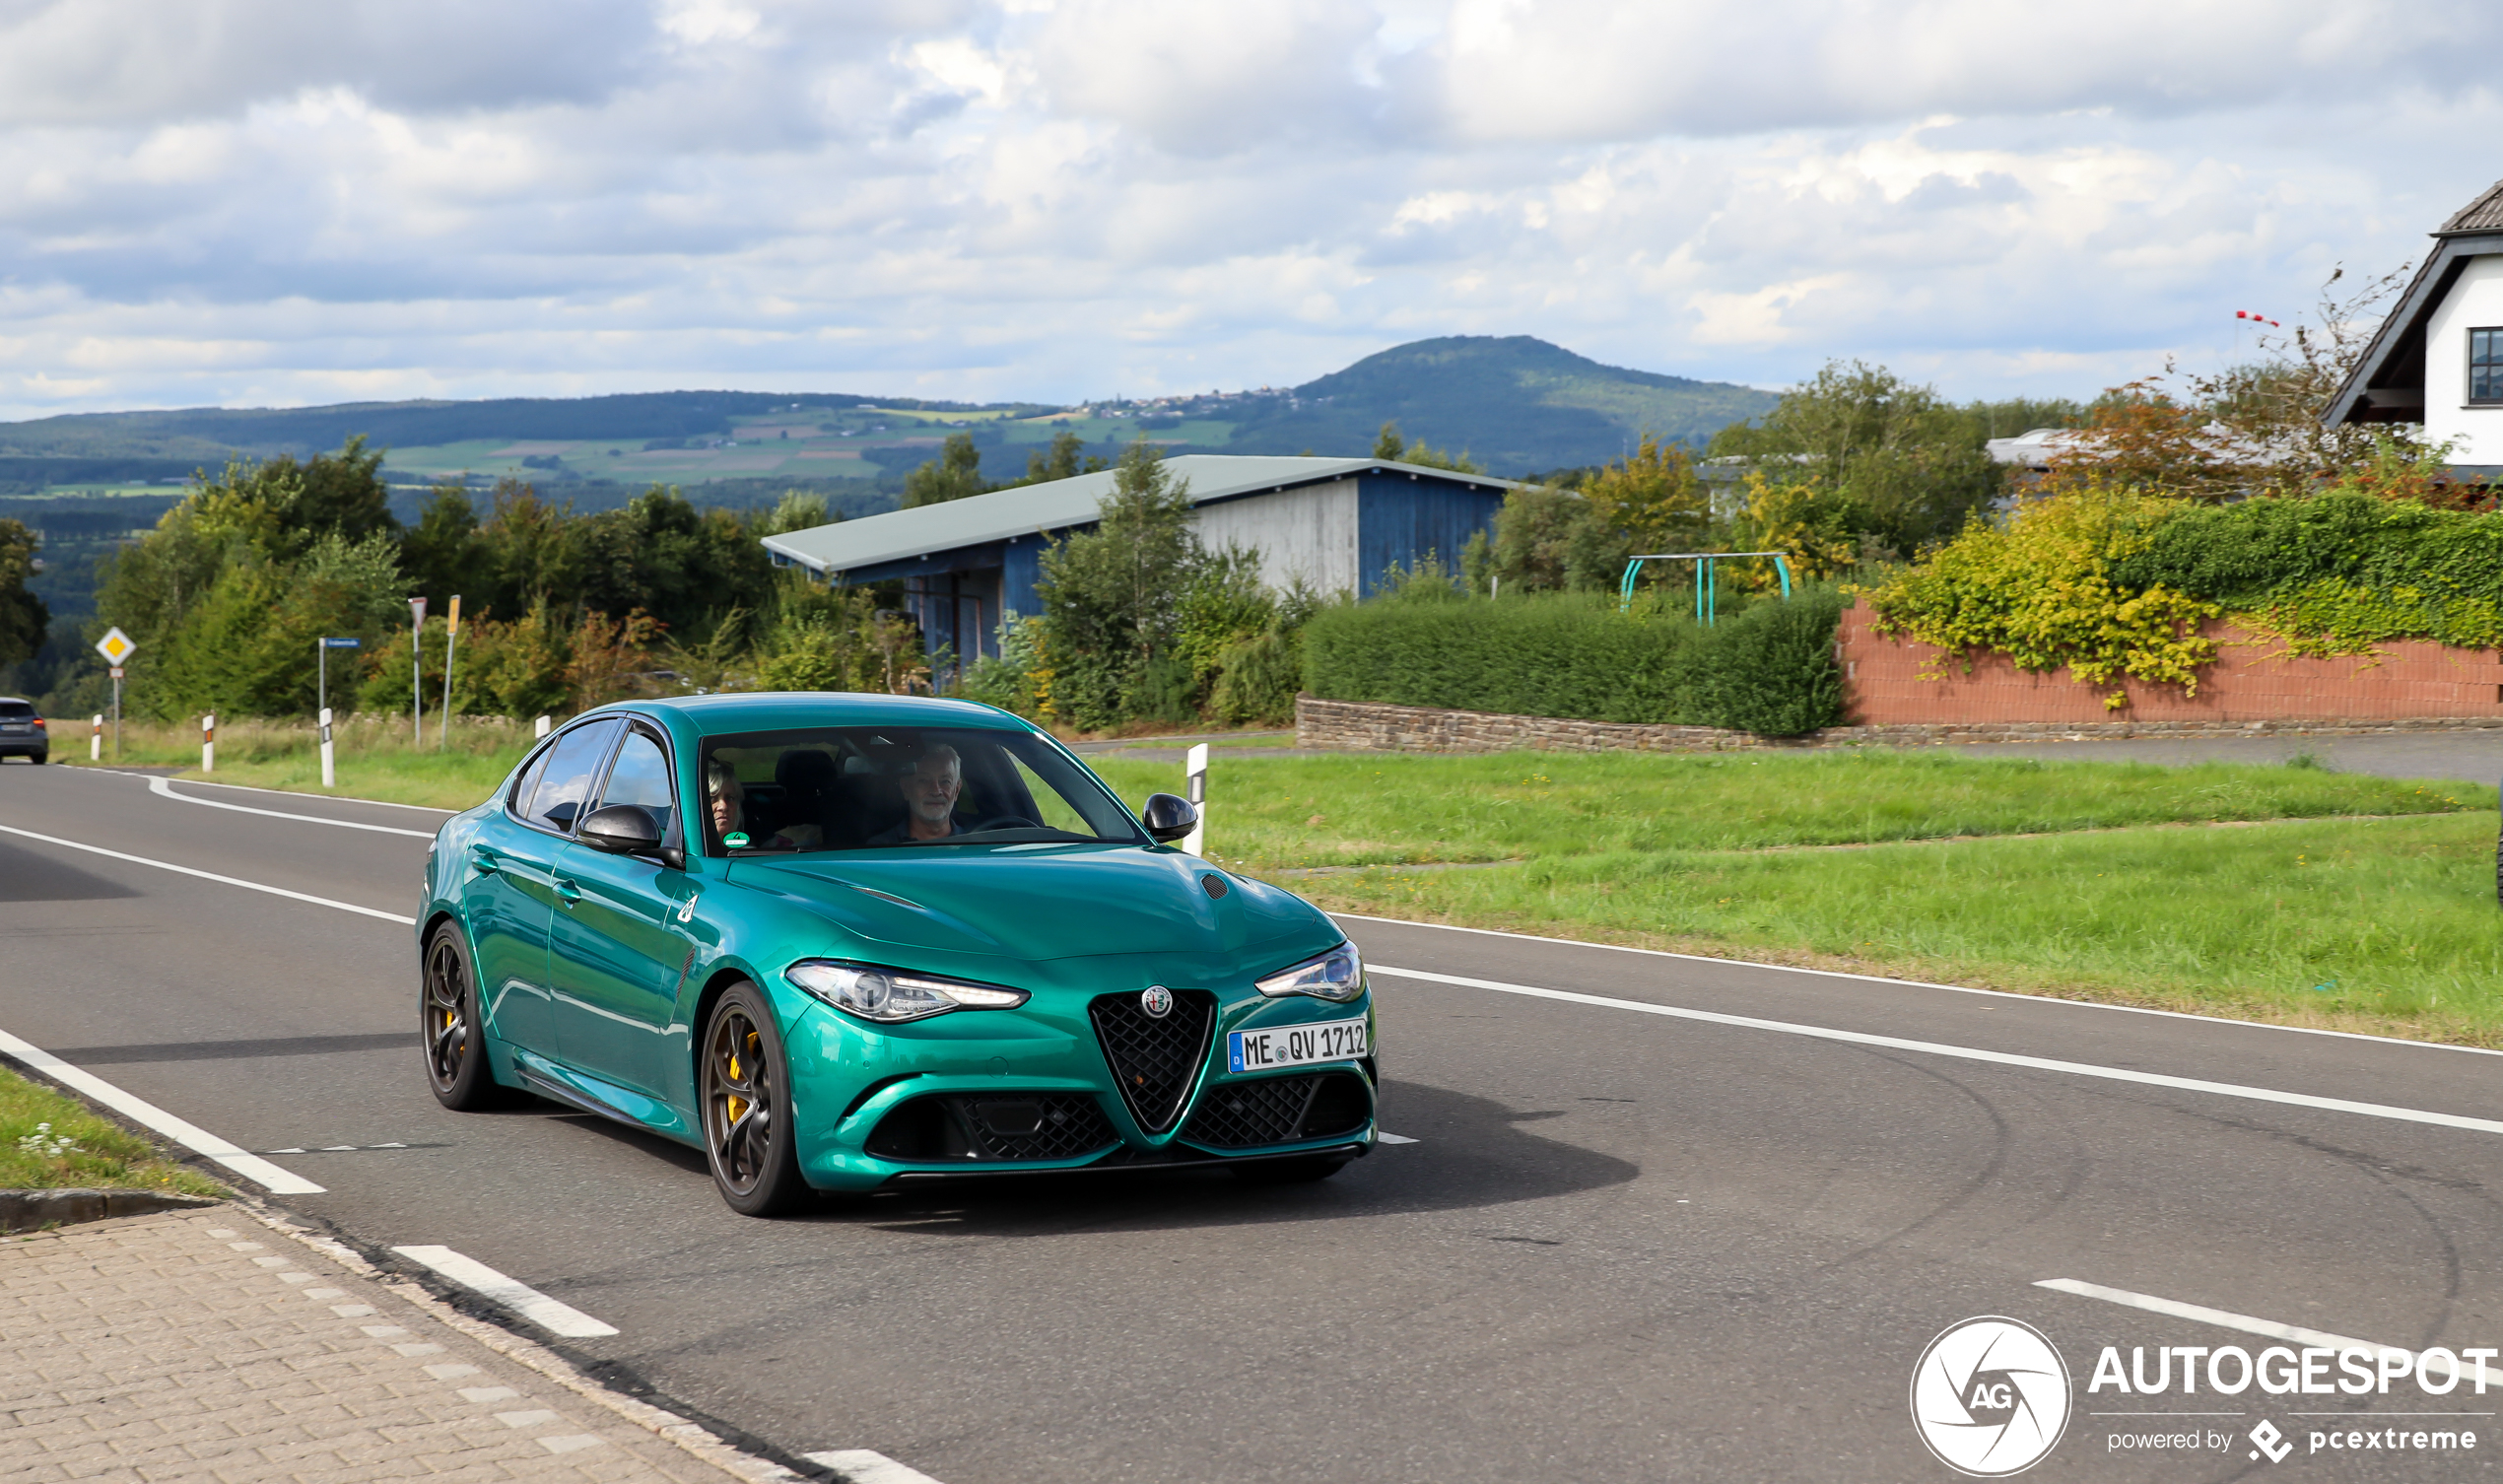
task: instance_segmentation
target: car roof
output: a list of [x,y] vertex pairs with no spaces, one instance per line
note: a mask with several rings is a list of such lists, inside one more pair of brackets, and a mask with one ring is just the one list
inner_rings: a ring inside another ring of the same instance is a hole
[[791,692],[787,693],[741,693],[637,701],[600,708],[604,711],[633,711],[672,718],[701,736],[817,726],[955,726],[1016,731],[1032,731],[1027,722],[986,705],[950,699],[835,692]]

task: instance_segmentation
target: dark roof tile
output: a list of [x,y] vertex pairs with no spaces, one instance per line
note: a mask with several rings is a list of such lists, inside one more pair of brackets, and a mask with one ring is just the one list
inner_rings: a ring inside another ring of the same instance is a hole
[[2497,182],[2448,220],[2434,235],[2441,236],[2503,230],[2503,182]]

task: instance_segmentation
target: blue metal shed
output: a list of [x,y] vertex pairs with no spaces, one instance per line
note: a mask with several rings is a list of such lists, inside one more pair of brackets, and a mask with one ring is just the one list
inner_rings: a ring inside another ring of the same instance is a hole
[[[1510,481],[1378,459],[1180,455],[1164,464],[1191,500],[1200,537],[1210,548],[1239,547],[1259,553],[1264,581],[1280,589],[1299,577],[1323,592],[1372,593],[1389,565],[1411,566],[1431,552],[1451,564],[1474,533],[1491,530]],[[966,658],[997,652],[994,631],[1003,611],[1039,615],[1039,559],[1049,540],[1095,525],[1101,501],[1113,492],[1115,473],[1109,470],[766,537],[764,543],[778,565],[804,567],[821,577],[853,584],[902,578],[928,644]]]

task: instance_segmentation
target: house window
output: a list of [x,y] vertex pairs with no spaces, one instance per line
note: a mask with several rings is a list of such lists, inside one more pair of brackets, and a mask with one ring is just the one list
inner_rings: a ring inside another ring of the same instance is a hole
[[2503,403],[2503,328],[2476,328],[2469,331],[2469,400],[2474,403]]

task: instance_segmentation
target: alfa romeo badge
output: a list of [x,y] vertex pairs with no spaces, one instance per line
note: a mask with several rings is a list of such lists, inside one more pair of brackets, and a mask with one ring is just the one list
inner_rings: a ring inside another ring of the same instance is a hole
[[1172,991],[1163,985],[1151,985],[1141,992],[1140,1002],[1144,1013],[1151,1018],[1163,1018],[1171,1012],[1175,1003]]

